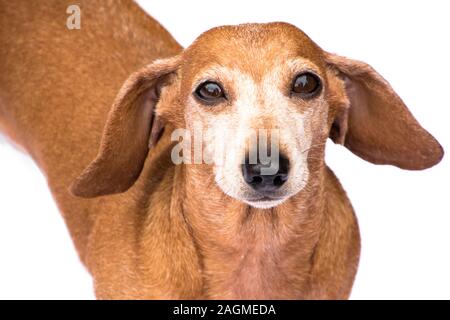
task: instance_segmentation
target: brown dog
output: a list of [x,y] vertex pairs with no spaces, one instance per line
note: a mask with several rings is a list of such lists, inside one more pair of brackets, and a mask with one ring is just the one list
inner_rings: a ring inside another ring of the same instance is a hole
[[[64,217],[81,258],[94,278],[97,298],[266,298],[348,298],[359,260],[359,232],[353,210],[339,182],[324,162],[324,146],[328,137],[365,159],[376,164],[391,164],[406,169],[425,169],[441,161],[444,152],[437,141],[421,127],[386,81],[367,64],[324,52],[301,31],[286,23],[253,24],[215,28],[202,35],[184,51],[165,30],[131,1],[90,1],[81,3],[82,21],[81,30],[67,30],[66,23],[68,2],[56,1],[44,5],[28,1],[0,1],[0,129],[30,154],[45,173],[52,192]],[[233,146],[229,149],[223,164],[173,164],[173,132],[180,127],[192,132],[198,123],[207,131],[202,142],[208,147],[223,130],[232,133]],[[248,141],[254,129],[279,130],[279,170],[270,176],[261,174],[262,164],[241,164],[250,152]]]

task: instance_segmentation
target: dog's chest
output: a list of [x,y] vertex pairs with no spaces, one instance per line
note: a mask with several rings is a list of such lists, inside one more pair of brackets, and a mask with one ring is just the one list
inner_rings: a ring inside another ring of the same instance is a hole
[[295,264],[297,263],[290,264],[275,257],[261,251],[262,252],[249,252],[227,258],[226,260],[211,262],[205,265],[207,295],[212,298],[241,299],[298,299],[303,297],[306,284],[308,270],[307,263]]

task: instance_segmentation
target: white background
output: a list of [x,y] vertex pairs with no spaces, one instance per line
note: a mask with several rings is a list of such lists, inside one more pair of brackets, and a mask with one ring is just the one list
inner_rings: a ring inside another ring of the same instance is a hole
[[[254,22],[286,21],[298,26],[323,48],[329,51],[368,62],[385,77],[404,100],[418,120],[440,141],[446,151],[450,153],[449,103],[450,39],[450,8],[447,1],[312,1],[245,1],[241,0],[211,1],[154,0],[148,2],[140,1],[143,7],[165,26],[184,47],[188,45],[202,32],[217,25]],[[347,191],[358,216],[362,238],[362,256],[352,295],[353,299],[390,298],[450,298],[450,218],[449,193],[450,161],[448,156],[436,167],[420,172],[405,171],[389,166],[377,166],[361,160],[343,148],[329,143],[327,150],[327,160]],[[78,259],[63,222],[53,202],[42,174],[29,158],[17,151],[3,139],[0,143],[0,298],[93,298],[92,281]]]

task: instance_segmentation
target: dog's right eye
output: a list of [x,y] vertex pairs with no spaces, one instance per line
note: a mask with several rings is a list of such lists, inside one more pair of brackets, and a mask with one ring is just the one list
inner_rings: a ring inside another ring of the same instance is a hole
[[195,91],[195,96],[199,99],[205,102],[210,103],[214,103],[219,101],[220,100],[225,98],[225,96],[224,92],[222,88],[218,83],[210,81],[208,81],[199,85]]

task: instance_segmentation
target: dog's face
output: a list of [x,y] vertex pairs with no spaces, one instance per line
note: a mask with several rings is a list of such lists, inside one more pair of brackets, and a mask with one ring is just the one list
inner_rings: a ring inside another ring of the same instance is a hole
[[[282,24],[270,25],[248,25],[216,28],[199,37],[194,44],[185,51],[185,60],[180,70],[181,78],[180,89],[186,128],[195,134],[196,127],[201,127],[205,149],[204,156],[213,160],[213,175],[218,186],[228,195],[256,207],[268,208],[277,205],[304,188],[309,178],[308,155],[312,148],[323,149],[329,130],[328,126],[327,77],[321,50],[298,29]],[[263,164],[264,156],[268,159]]]
[[[277,205],[304,189],[309,182],[312,170],[320,170],[323,166],[324,147],[327,138],[344,145],[357,155],[376,164],[391,164],[407,169],[423,169],[439,162],[443,154],[442,149],[435,139],[419,125],[386,81],[367,64],[330,54],[322,50],[301,31],[292,25],[281,23],[253,24],[215,28],[203,34],[179,56],[155,62],[132,75],[123,86],[117,97],[107,123],[99,155],[72,186],[73,193],[83,196],[94,196],[123,191],[129,188],[139,175],[148,152],[148,140],[152,146],[157,142],[162,123],[170,124],[170,128],[185,128],[196,141],[195,133],[201,132],[202,147],[200,160],[204,162],[206,157],[211,163],[203,174],[209,174],[225,194],[258,208],[269,208]],[[151,117],[154,108],[159,117]]]

